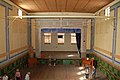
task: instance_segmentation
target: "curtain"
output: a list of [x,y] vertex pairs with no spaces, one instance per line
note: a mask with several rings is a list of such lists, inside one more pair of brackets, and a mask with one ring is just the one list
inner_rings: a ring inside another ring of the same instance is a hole
[[80,59],[81,57],[81,50],[80,52],[81,46],[81,33],[76,33],[76,39],[78,52],[80,55]]
[[41,29],[42,32],[46,32],[59,33],[80,33],[82,31],[80,29],[76,28],[45,28]]

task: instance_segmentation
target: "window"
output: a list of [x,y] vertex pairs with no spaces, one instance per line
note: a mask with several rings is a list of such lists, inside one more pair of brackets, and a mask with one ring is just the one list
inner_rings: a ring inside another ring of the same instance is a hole
[[71,33],[71,44],[76,44],[76,33]]
[[58,33],[58,44],[64,44],[64,33]]
[[46,44],[50,44],[51,42],[51,33],[44,33],[44,43]]
[[105,10],[105,16],[110,16],[110,7],[107,7]]
[[18,9],[18,15],[21,20],[22,18],[22,10]]

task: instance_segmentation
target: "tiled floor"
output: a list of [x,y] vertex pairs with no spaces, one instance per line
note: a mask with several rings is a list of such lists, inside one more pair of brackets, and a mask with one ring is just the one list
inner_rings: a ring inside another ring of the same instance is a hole
[[[28,71],[32,72],[31,73],[31,80],[87,80],[89,79],[85,79],[85,71],[82,67],[73,65],[58,65],[54,66],[42,65],[38,65],[36,66],[35,66],[31,68],[27,68],[21,71],[22,73],[23,74],[24,74]],[[108,80],[104,74],[102,74],[98,69],[97,71],[97,75],[95,79],[91,79],[94,80]]]

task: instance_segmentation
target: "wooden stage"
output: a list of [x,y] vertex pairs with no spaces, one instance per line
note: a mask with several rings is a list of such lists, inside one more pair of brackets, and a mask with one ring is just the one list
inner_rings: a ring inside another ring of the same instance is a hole
[[41,54],[41,58],[45,58],[46,59],[51,58],[54,59],[52,58],[59,59],[80,59],[80,55],[76,52],[42,52]]

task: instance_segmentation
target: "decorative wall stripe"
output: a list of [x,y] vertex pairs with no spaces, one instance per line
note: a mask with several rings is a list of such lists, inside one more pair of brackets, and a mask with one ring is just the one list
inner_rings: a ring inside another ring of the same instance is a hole
[[14,54],[15,53],[23,50],[29,47],[27,46],[22,47],[17,49],[15,49],[11,51],[10,50],[10,54]]
[[94,49],[98,50],[108,55],[112,56],[112,52],[105,50],[95,46]]
[[[99,52],[99,51],[94,50],[96,56],[96,54],[97,54],[101,55],[101,59],[103,57],[107,58],[105,59],[109,61],[110,59],[112,62],[112,59],[104,54]],[[116,63],[120,64],[120,62],[115,60]]]
[[10,57],[10,58],[14,58],[18,57],[18,55],[26,54],[28,51],[28,49],[25,50],[20,52],[19,52],[16,54]]
[[6,54],[8,53],[2,53],[1,55],[0,53],[0,58],[6,57]]
[[[26,57],[27,59],[27,54],[22,54],[24,55],[21,55],[18,57],[11,60],[7,63],[3,64],[0,66],[0,70],[1,70],[11,65],[15,62],[19,62],[17,61],[23,57]],[[10,68],[14,68],[16,67],[12,67]],[[11,70],[7,71],[8,74],[9,71]],[[21,61],[24,59],[20,60]],[[9,69],[8,67],[7,69]],[[23,61],[23,63],[24,63],[24,62]],[[18,64],[19,66],[19,63]],[[25,64],[26,64],[26,63],[25,62]],[[15,65],[16,65],[16,64],[15,63]],[[21,66],[22,66],[22,65],[21,64]]]
[[115,58],[120,59],[120,54],[115,54]]
[[0,65],[5,64],[3,63],[10,62],[11,61],[17,57],[21,57],[17,55],[23,55],[27,53],[28,51],[28,49],[27,49],[23,51],[22,51],[17,54],[14,55],[10,57],[9,61],[7,59],[0,61]]

